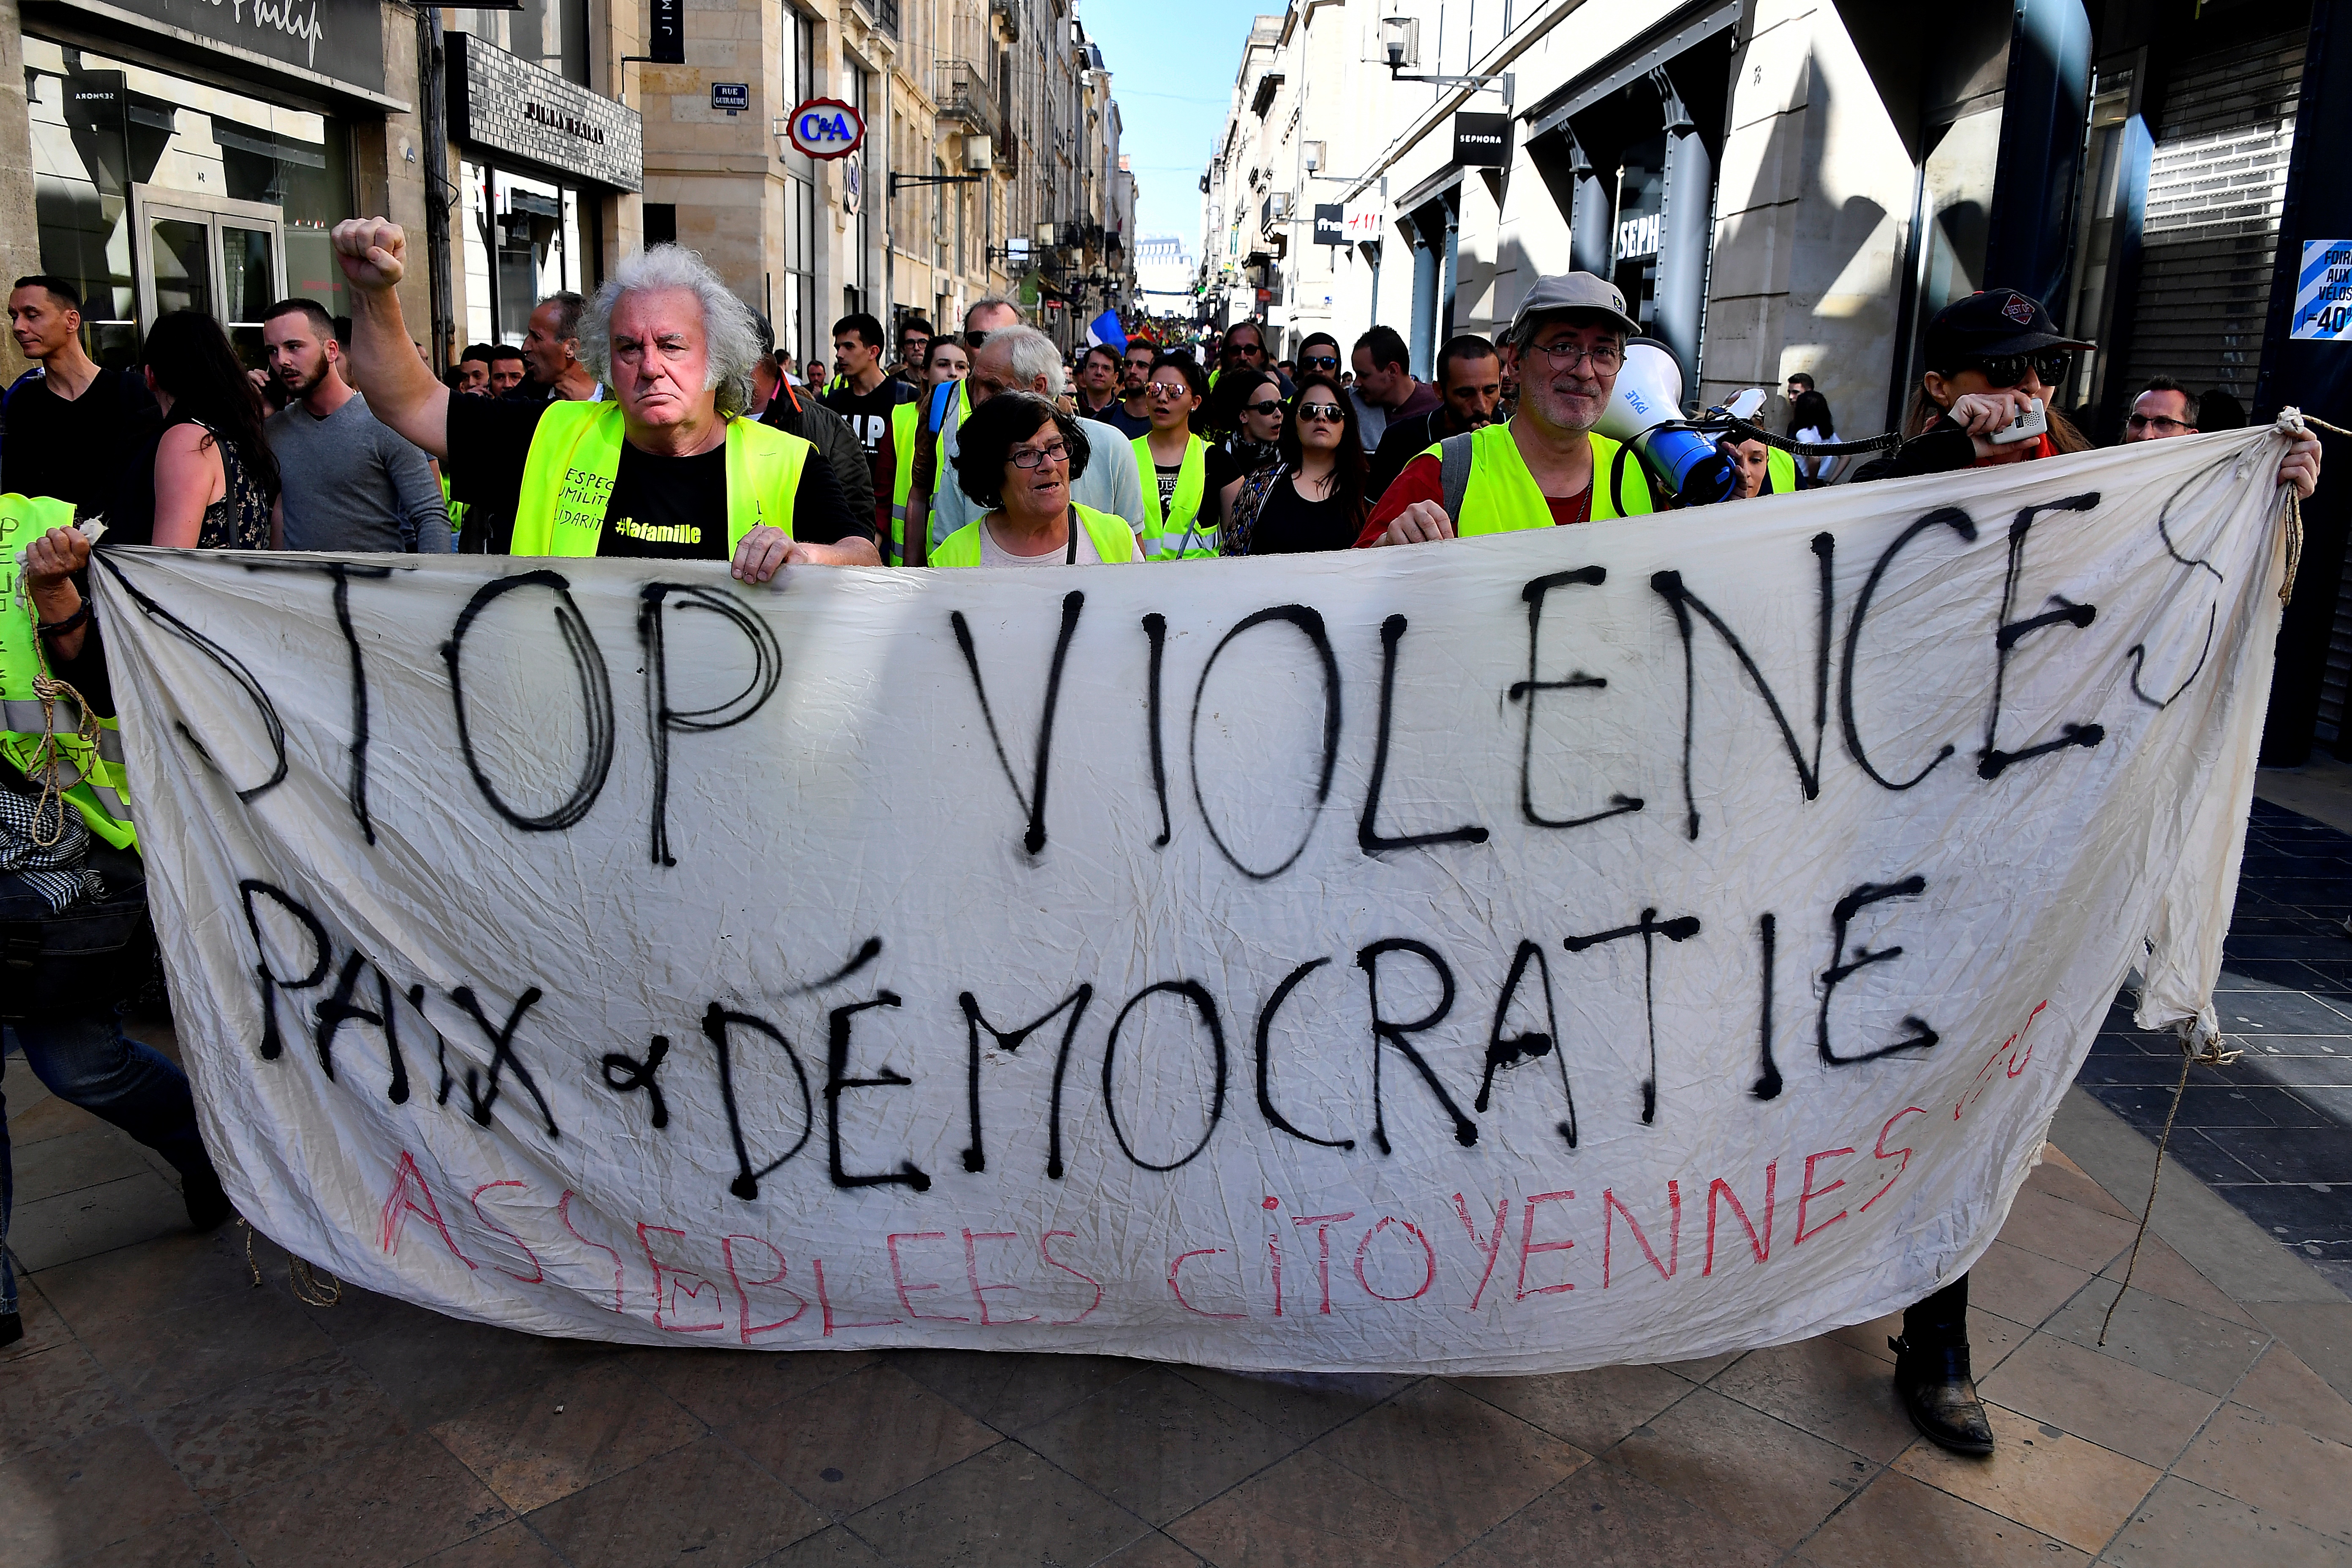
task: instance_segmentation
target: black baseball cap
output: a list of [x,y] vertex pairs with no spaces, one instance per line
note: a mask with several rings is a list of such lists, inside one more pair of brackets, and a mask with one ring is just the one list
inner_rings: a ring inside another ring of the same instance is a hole
[[1925,346],[1928,370],[1951,370],[1972,359],[2033,353],[2053,348],[2088,350],[2096,345],[2059,333],[2041,302],[2012,289],[1982,290],[1950,303],[1932,319],[1927,330]]

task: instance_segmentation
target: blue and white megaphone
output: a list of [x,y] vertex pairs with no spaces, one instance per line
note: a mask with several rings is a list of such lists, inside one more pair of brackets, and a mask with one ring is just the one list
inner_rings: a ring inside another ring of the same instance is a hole
[[1646,468],[1692,505],[1727,500],[1737,489],[1737,476],[1710,437],[1685,429],[1665,428],[1681,421],[1682,369],[1670,349],[1652,340],[1636,338],[1627,343],[1612,400],[1597,426],[1601,435],[1631,446]]

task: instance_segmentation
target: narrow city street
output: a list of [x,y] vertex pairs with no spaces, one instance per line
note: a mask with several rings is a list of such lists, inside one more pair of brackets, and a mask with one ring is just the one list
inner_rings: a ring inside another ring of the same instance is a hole
[[[1933,1563],[2352,1564],[2352,835],[2258,799],[2221,1002],[2237,1063],[2192,1073],[2150,1234],[2105,1338],[2179,1058],[2169,1037],[2137,1036],[2116,1007],[2001,1237],[1974,1270],[1970,1341],[2000,1448],[1989,1461],[1949,1456],[1915,1436],[1889,1389],[1891,1317],[1808,1342],[1700,1362],[1544,1377],[1264,1376],[1102,1358],[950,1352],[777,1353],[628,1348],[541,1339],[455,1321],[348,1287],[331,1307],[299,1300],[284,1254],[236,1228],[192,1237],[166,1170],[126,1138],[7,1072],[27,1338],[0,1357],[0,1563],[46,1564],[1375,1564]],[[2340,766],[2318,763],[2301,775],[2264,774],[2266,794],[2352,822]]]

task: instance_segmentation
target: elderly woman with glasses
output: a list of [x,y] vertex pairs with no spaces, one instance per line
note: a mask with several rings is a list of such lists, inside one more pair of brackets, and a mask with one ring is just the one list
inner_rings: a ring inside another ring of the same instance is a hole
[[961,487],[985,513],[948,536],[929,555],[933,567],[1020,567],[1132,563],[1142,557],[1126,521],[1072,501],[1069,486],[1084,473],[1091,454],[1078,421],[1039,394],[1009,390],[986,399],[962,422],[953,459]]

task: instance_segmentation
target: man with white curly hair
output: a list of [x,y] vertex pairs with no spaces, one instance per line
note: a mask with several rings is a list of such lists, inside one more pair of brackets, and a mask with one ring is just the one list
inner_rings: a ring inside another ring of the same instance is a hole
[[625,261],[588,304],[580,322],[580,359],[609,390],[608,401],[521,404],[453,397],[412,353],[391,352],[408,336],[394,290],[404,273],[404,232],[386,219],[364,217],[338,224],[331,238],[351,289],[360,384],[378,419],[462,475],[472,500],[514,518],[510,554],[729,560],[736,579],[764,583],[787,564],[879,564],[870,520],[851,515],[831,468],[807,441],[746,417],[759,342],[750,310],[693,252],[659,245]]

